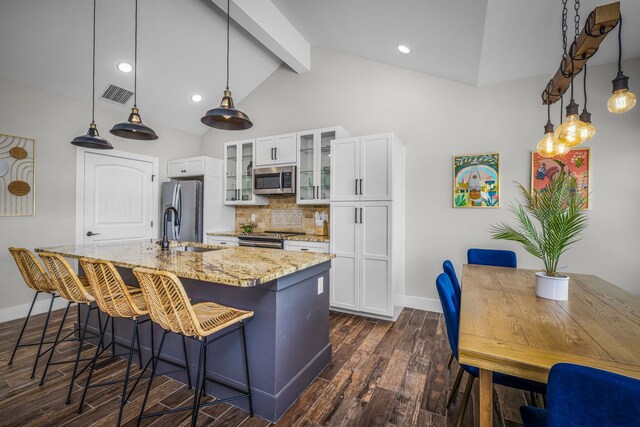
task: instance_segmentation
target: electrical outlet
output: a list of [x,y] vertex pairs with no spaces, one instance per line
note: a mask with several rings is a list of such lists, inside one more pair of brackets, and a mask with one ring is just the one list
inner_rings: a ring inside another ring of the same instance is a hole
[[323,292],[324,282],[324,278],[319,276],[317,286],[317,291],[318,295],[322,294]]
[[251,214],[251,222],[255,222],[256,218],[256,215],[255,214]]

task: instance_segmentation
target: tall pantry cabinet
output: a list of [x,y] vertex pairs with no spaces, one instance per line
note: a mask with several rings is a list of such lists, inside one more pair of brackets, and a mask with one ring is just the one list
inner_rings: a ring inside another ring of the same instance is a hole
[[394,318],[404,305],[405,283],[405,162],[404,145],[393,133],[376,135],[337,139],[331,142],[331,214],[330,218],[331,252],[337,256],[333,262],[330,303],[333,308]]

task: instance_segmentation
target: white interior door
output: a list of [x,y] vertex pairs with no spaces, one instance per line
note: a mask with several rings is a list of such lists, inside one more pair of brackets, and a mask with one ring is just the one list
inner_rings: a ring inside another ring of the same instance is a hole
[[154,235],[152,222],[155,218],[157,210],[157,187],[154,182],[154,170],[158,166],[151,160],[143,160],[93,152],[84,151],[84,173],[77,176],[84,181],[78,184],[82,187],[82,235],[85,244],[106,241],[120,241],[142,239],[151,239]]

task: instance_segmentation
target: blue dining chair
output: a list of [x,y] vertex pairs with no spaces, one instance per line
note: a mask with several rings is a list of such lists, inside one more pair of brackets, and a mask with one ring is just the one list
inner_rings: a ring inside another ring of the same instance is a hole
[[[443,269],[445,273],[446,273],[450,280],[453,285],[457,301],[456,302],[459,311],[461,304],[461,288],[457,276],[455,272],[455,268],[450,260],[445,260],[443,263]],[[454,358],[452,352],[448,361],[447,368],[450,368]]]
[[445,260],[443,263],[443,269],[449,278],[454,287],[454,291],[456,296],[459,308],[461,301],[461,289],[455,270],[454,266],[450,260]]
[[[436,280],[436,285],[439,297],[443,310],[447,331],[447,336],[454,358],[458,361],[458,347],[459,325],[460,314],[455,299],[455,295],[454,288],[447,274],[441,273]],[[479,368],[467,365],[460,365],[460,367],[448,400],[446,407],[449,408],[458,392],[462,377],[465,372],[469,375],[466,385],[461,406],[456,421],[456,427],[460,427],[469,399],[471,393],[474,380],[479,376]],[[493,372],[493,383],[505,386],[542,394],[546,394],[546,384],[519,378],[504,374]]]
[[640,380],[589,367],[565,363],[558,363],[551,368],[548,379],[547,409],[543,409],[526,406],[520,408],[523,423],[525,427],[579,427],[628,427],[640,425]]
[[472,248],[467,251],[467,258],[468,264],[517,268],[517,258],[515,252],[506,250],[480,249],[476,248]]

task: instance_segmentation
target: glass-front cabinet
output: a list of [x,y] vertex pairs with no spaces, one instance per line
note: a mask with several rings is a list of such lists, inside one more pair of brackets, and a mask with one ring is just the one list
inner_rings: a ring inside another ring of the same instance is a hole
[[225,159],[224,184],[225,204],[230,205],[243,205],[266,204],[266,198],[259,196],[253,195],[253,172],[255,153],[255,140],[248,140],[226,143],[225,146]]
[[330,165],[331,147],[330,143],[333,139],[345,137],[347,133],[342,127],[334,127],[330,128],[320,129],[298,133],[298,155],[297,204],[329,204],[331,183],[330,180]]

